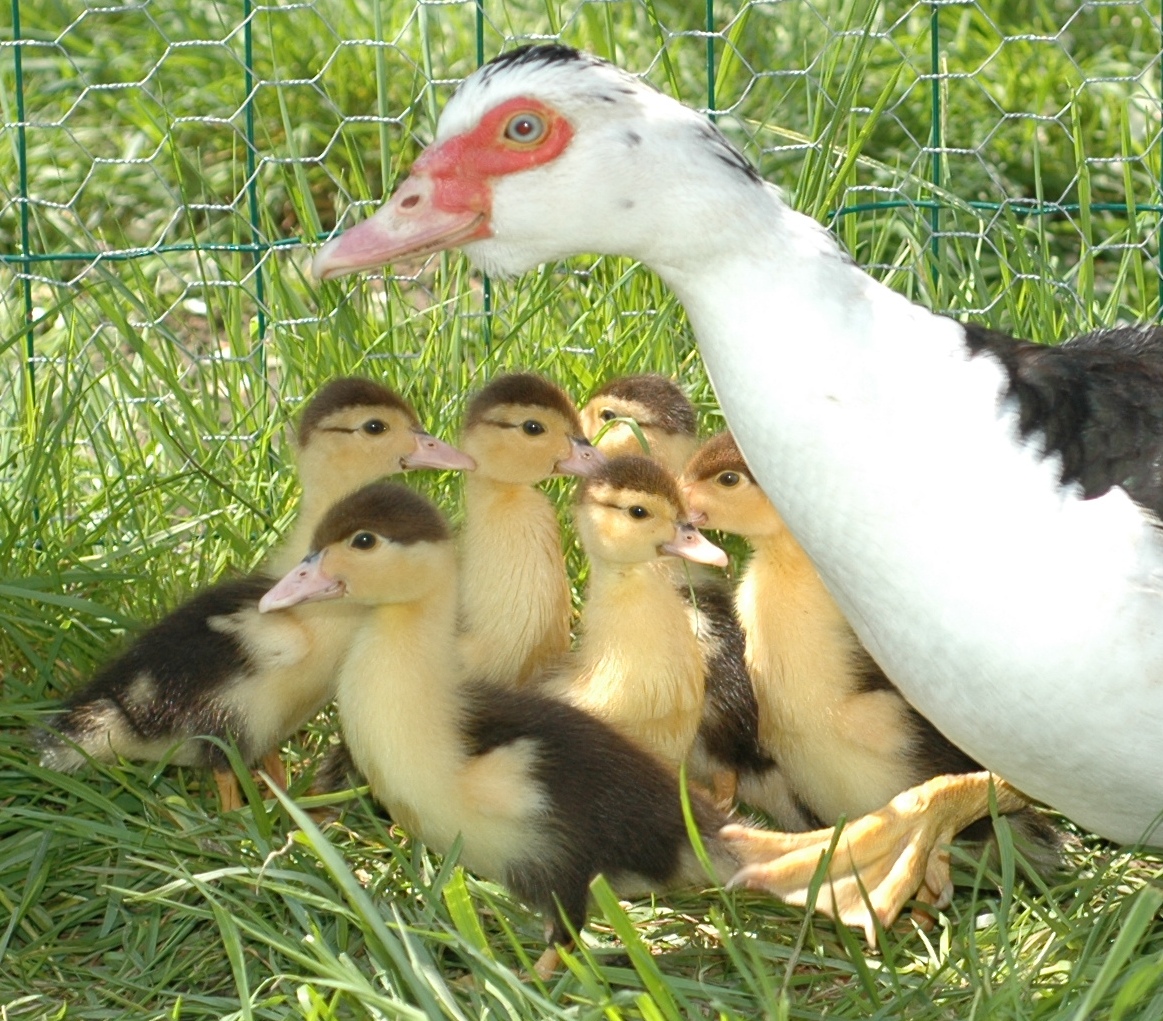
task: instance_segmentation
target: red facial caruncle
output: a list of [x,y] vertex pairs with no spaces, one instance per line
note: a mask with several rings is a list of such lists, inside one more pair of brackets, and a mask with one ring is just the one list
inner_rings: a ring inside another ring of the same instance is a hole
[[313,272],[320,280],[375,267],[405,256],[420,256],[491,236],[492,182],[497,177],[538,167],[561,155],[574,135],[570,121],[542,102],[528,97],[515,97],[488,111],[473,129],[429,147],[413,164],[412,172],[383,207],[369,219],[328,242],[315,257]]
[[448,212],[470,209],[488,212],[491,208],[490,179],[539,166],[559,156],[573,136],[572,127],[566,119],[543,103],[530,98],[514,97],[488,112],[474,129],[427,149],[414,163],[412,173],[426,174],[438,182],[434,199],[440,208]]

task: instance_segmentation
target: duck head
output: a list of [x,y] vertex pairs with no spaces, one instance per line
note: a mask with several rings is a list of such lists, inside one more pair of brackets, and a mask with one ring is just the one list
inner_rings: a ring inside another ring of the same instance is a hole
[[691,523],[676,482],[669,472],[651,459],[629,455],[612,459],[584,483],[579,492],[575,513],[579,535],[588,557],[614,564],[644,563],[674,555],[693,562],[726,567],[727,555],[707,540]]
[[462,247],[477,266],[495,276],[512,276],[544,263],[583,253],[628,254],[662,271],[666,265],[698,267],[709,245],[717,250],[731,243],[708,195],[766,187],[753,168],[707,119],[611,64],[562,45],[525,47],[505,53],[469,76],[445,107],[433,142],[412,165],[411,173],[387,203],[369,219],[325,244],[315,257],[312,272],[322,280],[454,247]]
[[474,395],[469,403],[461,445],[476,462],[481,476],[506,484],[534,485],[556,475],[588,476],[605,462],[604,456],[585,439],[576,408],[571,400],[557,384],[532,373],[512,373],[500,376]]
[[450,530],[442,515],[425,497],[397,483],[379,482],[364,487],[333,505],[315,530],[311,552],[261,597],[259,612],[271,612],[308,602],[343,598],[370,605],[414,602],[454,575],[455,563]]

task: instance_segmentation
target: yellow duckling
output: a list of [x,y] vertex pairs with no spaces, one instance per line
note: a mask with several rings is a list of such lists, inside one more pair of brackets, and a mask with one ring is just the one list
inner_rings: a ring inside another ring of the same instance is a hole
[[[646,455],[657,461],[678,476],[698,447],[696,410],[678,385],[664,376],[651,373],[614,378],[596,391],[580,412],[585,434],[608,457],[627,455]],[[649,446],[644,450],[638,437],[626,420],[633,420]]]
[[561,676],[547,688],[614,727],[675,768],[691,753],[702,720],[707,667],[690,616],[690,608],[667,571],[657,569],[661,558],[678,557],[697,563],[726,564],[726,555],[691,526],[674,477],[654,461],[634,455],[612,458],[580,487],[575,510],[576,528],[591,565],[581,624],[581,641]]
[[[304,601],[323,599],[365,605],[371,612],[340,672],[336,698],[341,724],[354,761],[394,820],[441,854],[461,838],[460,864],[479,874],[503,883],[544,914],[549,947],[538,962],[536,971],[546,978],[557,965],[556,944],[569,944],[569,927],[579,930],[585,923],[589,884],[600,872],[626,897],[683,885],[704,885],[707,879],[688,842],[676,774],[611,727],[539,690],[464,680],[453,642],[458,617],[457,560],[446,521],[426,499],[399,485],[379,482],[346,499],[317,527],[313,553],[262,598],[262,609],[281,612]],[[694,819],[719,879],[727,879],[741,862],[716,836],[726,817],[696,790],[690,795]],[[671,527],[663,539],[694,551],[707,546],[693,530]]]
[[518,687],[562,657],[570,647],[571,595],[555,506],[536,485],[556,475],[591,475],[606,459],[585,439],[575,406],[559,385],[531,373],[501,375],[473,396],[469,403],[460,446],[476,461],[477,470],[465,479],[465,518],[459,539],[460,561],[461,653],[469,675]]

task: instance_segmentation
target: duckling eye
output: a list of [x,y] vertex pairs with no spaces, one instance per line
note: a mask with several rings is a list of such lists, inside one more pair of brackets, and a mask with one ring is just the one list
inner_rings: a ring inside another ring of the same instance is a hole
[[526,435],[535,436],[543,434],[546,430],[543,424],[535,420],[526,420],[521,427]]
[[720,474],[717,480],[722,486],[729,487],[735,487],[740,481],[740,474],[730,471],[725,471]]
[[378,435],[388,431],[388,427],[386,423],[379,419],[371,419],[364,423],[361,428],[364,433],[371,435]]
[[350,546],[355,549],[365,551],[373,549],[378,544],[378,537],[373,533],[365,531],[354,534],[350,541]]
[[601,420],[608,423],[618,417],[616,412],[611,409],[603,409],[600,413]]
[[650,517],[650,513],[648,509],[640,505],[633,505],[627,509],[630,516],[641,521]]
[[527,112],[515,115],[507,124],[503,135],[511,141],[527,145],[535,143],[541,140],[546,131],[544,119],[535,114]]

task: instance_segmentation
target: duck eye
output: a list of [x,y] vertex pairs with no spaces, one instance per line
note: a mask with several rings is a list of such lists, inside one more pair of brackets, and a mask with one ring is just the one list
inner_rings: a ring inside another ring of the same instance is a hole
[[639,520],[643,520],[650,517],[650,513],[647,508],[640,505],[634,505],[628,508],[628,512],[631,517]]
[[507,139],[522,144],[532,144],[540,141],[546,132],[545,122],[541,117],[533,113],[526,112],[517,114],[507,123],[504,134]]
[[618,417],[616,412],[609,408],[601,410],[600,415],[601,420],[608,423]]
[[373,533],[366,531],[354,534],[350,541],[350,546],[355,549],[365,551],[373,549],[378,544],[378,537]]
[[524,422],[521,427],[526,435],[533,436],[542,435],[545,431],[545,426],[537,420],[530,420]]
[[388,427],[386,423],[379,419],[371,419],[364,423],[361,428],[364,433],[371,435],[378,435],[387,431]]
[[720,474],[717,481],[723,486],[728,487],[734,487],[740,482],[740,476],[737,472],[725,471]]

